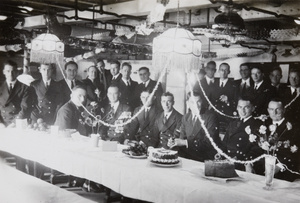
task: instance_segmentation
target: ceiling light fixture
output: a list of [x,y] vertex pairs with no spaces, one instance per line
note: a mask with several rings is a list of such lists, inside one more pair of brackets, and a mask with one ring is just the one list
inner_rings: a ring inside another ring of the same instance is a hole
[[0,21],[3,21],[7,19],[7,16],[1,15],[0,16]]
[[20,11],[23,13],[27,13],[32,11],[34,9],[32,7],[24,6],[18,6],[18,8],[22,9]]

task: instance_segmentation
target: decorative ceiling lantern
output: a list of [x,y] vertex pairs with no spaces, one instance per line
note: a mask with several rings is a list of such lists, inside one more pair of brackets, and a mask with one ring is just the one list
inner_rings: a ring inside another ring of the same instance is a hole
[[153,56],[152,60],[154,68],[159,69],[163,69],[165,65],[168,65],[167,70],[173,69],[184,70],[190,71],[193,70],[198,70],[201,66],[201,45],[202,45],[201,41],[197,38],[189,31],[182,28],[175,27],[177,28],[172,28],[166,31],[159,36],[153,39]]
[[30,59],[31,62],[44,63],[61,63],[63,62],[64,54],[64,45],[56,35],[48,33],[46,33],[40,35],[34,39],[33,39],[31,44],[32,44],[31,50]]

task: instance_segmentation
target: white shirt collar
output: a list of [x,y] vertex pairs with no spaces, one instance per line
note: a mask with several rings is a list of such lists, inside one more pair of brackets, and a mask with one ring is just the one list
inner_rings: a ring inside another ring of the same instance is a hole
[[241,85],[245,84],[245,82],[247,86],[250,86],[250,78],[245,79],[247,80],[242,79]]
[[115,113],[120,103],[119,101],[115,102],[114,104],[110,104],[112,108],[113,106],[114,109],[114,113]]
[[252,116],[251,115],[246,118],[241,119],[244,121],[242,122],[245,122],[251,118]]
[[164,114],[164,118],[165,116],[168,120],[173,111],[173,108],[171,111],[167,113],[165,111]]
[[258,83],[255,83],[254,87],[257,86],[257,89],[260,87],[263,82],[263,80]]
[[8,87],[9,88],[10,88],[10,84],[12,84],[12,88],[14,88],[16,81],[16,80],[9,82],[6,80]]
[[293,95],[294,91],[296,91],[298,90],[294,87],[290,86],[291,92]]
[[214,82],[214,78],[209,78],[206,74],[205,77],[208,85],[209,84],[211,83],[209,82]]
[[43,79],[44,84],[48,83],[48,85],[50,85],[51,79],[50,79],[46,81],[44,80]]
[[120,74],[119,72],[117,75],[113,76],[113,79],[116,79]]
[[281,125],[285,118],[283,118],[279,121],[273,121],[273,124],[276,125],[276,123],[279,127]]
[[150,81],[150,79],[147,81],[142,83],[146,85],[144,86],[147,87]]
[[227,78],[223,80],[220,79],[219,81],[219,85],[220,87],[222,82],[223,84],[223,88],[225,86],[228,81],[228,78]]

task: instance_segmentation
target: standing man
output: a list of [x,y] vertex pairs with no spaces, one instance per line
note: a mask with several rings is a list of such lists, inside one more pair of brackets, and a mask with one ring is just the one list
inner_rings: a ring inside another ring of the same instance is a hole
[[[102,119],[103,121],[112,125],[123,122],[125,118],[125,114],[130,114],[131,116],[130,108],[128,105],[124,104],[119,100],[120,96],[120,94],[119,87],[115,85],[112,85],[108,88],[107,95],[109,102],[109,104],[105,106],[103,116],[102,114]],[[103,125],[100,128],[100,134],[102,139],[104,140],[117,141],[122,144],[123,144],[125,137],[124,139],[124,134],[122,129],[114,127],[110,127]]]
[[240,71],[241,79],[235,80],[233,84],[235,89],[235,103],[237,104],[239,98],[242,97],[243,97],[248,94],[249,90],[254,86],[254,83],[250,76],[251,76],[251,69],[248,64],[245,63],[240,65]]
[[126,139],[130,140],[134,140],[141,141],[147,146],[149,146],[156,147],[158,143],[159,139],[158,135],[153,133],[154,124],[158,116],[161,112],[161,111],[155,104],[155,100],[156,102],[155,96],[151,97],[150,98],[151,92],[148,90],[143,90],[140,96],[140,98],[143,104],[135,109],[134,111],[134,115],[138,112],[139,112],[143,106],[144,104],[145,108],[131,123],[126,126],[126,131],[125,135]]
[[[220,64],[218,72],[219,72],[220,78],[216,80],[213,90],[211,94],[212,102],[213,104],[218,110],[227,115],[233,115],[234,108],[235,106],[234,97],[233,82],[227,77],[230,73],[230,67],[228,63],[223,63],[221,64]],[[220,132],[225,134],[225,130],[227,126],[230,121],[230,119],[219,114],[218,119],[219,117],[220,127]]]
[[254,87],[249,92],[246,96],[250,98],[253,103],[255,107],[255,110],[253,114],[254,116],[258,116],[263,114],[267,115],[267,109],[268,103],[275,95],[275,88],[271,86],[271,84],[264,80],[264,75],[262,71],[261,67],[253,67],[251,71],[251,76],[254,82]]
[[275,97],[277,97],[282,98],[284,90],[286,89],[286,85],[281,83],[280,82],[280,81],[282,77],[282,71],[280,67],[278,66],[274,66],[276,67],[273,67],[269,74],[269,79],[270,77],[271,84],[275,89]]
[[59,126],[60,131],[61,130],[70,129],[75,129],[82,135],[87,135],[86,132],[85,124],[83,123],[83,119],[81,115],[83,111],[82,105],[85,105],[86,101],[86,91],[84,87],[80,86],[75,86],[72,90],[71,96],[70,100],[61,107],[58,111],[55,123],[55,125]]
[[[263,153],[262,149],[255,143],[249,142],[249,136],[244,129],[248,126],[254,131],[259,128],[262,123],[259,119],[254,119],[252,115],[255,109],[253,105],[249,99],[241,97],[238,101],[237,107],[237,111],[240,118],[234,120],[230,122],[227,128],[225,136],[222,142],[224,146],[224,150],[229,156],[238,160],[242,160],[253,159],[259,156]],[[251,172],[255,172],[258,174],[263,174],[262,166],[261,162],[254,163],[254,167],[250,166],[246,166],[247,171]],[[235,168],[239,170],[245,170],[245,166],[243,164],[235,163]],[[247,167],[252,167],[249,171]]]
[[[105,64],[103,60],[99,58],[100,59],[96,59],[96,65],[95,63],[97,70],[98,68],[99,76],[98,74],[97,79],[99,79],[100,83],[103,84],[105,91],[107,90],[108,86],[110,83],[112,79],[112,75],[111,75],[110,71],[105,69]],[[105,94],[106,96],[106,91]]]
[[[142,82],[136,86],[135,92],[136,96],[135,97],[137,101],[136,102],[135,106],[139,106],[141,103],[140,97],[141,93],[145,90],[149,90],[151,93],[155,87],[157,83],[158,82],[151,79],[150,78],[150,73],[149,68],[145,67],[141,67],[138,72],[139,72],[139,75]],[[155,103],[158,108],[162,108],[160,103],[161,99],[161,96],[163,92],[163,90],[161,86],[161,84],[159,84],[157,89],[155,93],[155,97],[156,99]]]
[[112,61],[110,63],[110,72],[112,76],[111,82],[110,80],[108,83],[108,87],[112,84],[118,84],[122,77],[122,74],[120,72],[120,62],[116,60]]
[[212,160],[217,152],[213,147],[211,143],[206,136],[205,133],[197,116],[200,116],[204,121],[207,129],[214,142],[218,145],[220,144],[220,140],[218,132],[218,121],[217,117],[211,110],[207,110],[202,104],[203,99],[198,92],[193,92],[193,97],[191,96],[191,92],[189,92],[187,98],[187,104],[190,110],[188,113],[183,116],[181,125],[180,130],[180,138],[170,139],[169,138],[168,145],[171,148],[178,146],[179,148],[179,155],[183,157],[197,161]]
[[154,136],[159,136],[159,140],[158,147],[163,147],[167,149],[169,148],[167,145],[169,139],[172,138],[178,137],[179,135],[178,131],[180,127],[181,123],[182,116],[179,112],[174,109],[174,96],[171,92],[167,92],[163,94],[162,95],[161,99],[161,103],[163,110],[163,111],[157,118],[154,125]]
[[300,95],[299,97],[300,91],[300,74],[299,70],[295,69],[292,69],[289,74],[289,81],[290,85],[286,87],[284,91],[283,90],[283,95],[282,97],[285,105],[290,105],[288,106],[287,106],[285,116],[289,119],[295,124],[298,125],[300,121]]
[[57,112],[60,104],[61,94],[60,90],[59,83],[52,79],[53,71],[54,67],[53,64],[41,64],[38,69],[41,74],[42,78],[31,83],[31,86],[34,88],[37,100],[35,105],[35,109],[32,111],[31,116],[32,121],[36,122],[38,118],[42,118],[48,125],[53,125],[55,118]]
[[83,84],[82,82],[76,79],[78,68],[78,66],[76,62],[72,61],[65,63],[65,69],[66,79],[63,79],[59,81],[60,89],[62,96],[62,101],[61,106],[70,100],[70,97],[71,91],[74,87],[78,85],[82,86]]
[[10,60],[6,62],[5,61],[3,69],[3,74],[6,80],[0,85],[0,124],[6,126],[10,126],[15,124],[15,119],[19,118],[20,119],[26,119],[30,118],[30,114],[32,109],[33,103],[34,98],[33,89],[22,83],[17,80],[17,64]]
[[105,91],[104,86],[99,80],[97,77],[98,73],[98,69],[93,65],[87,68],[87,78],[82,81],[85,84],[87,92],[87,104],[95,105],[99,105],[103,101],[105,97]]
[[[207,65],[204,70],[205,70],[205,74],[204,78],[200,81],[202,87],[207,97],[211,100],[211,95],[214,90],[215,79],[214,77],[216,70],[216,63],[213,61],[209,61],[207,64]],[[194,91],[202,93],[200,92],[202,92],[198,83],[199,82],[197,82],[194,88]],[[206,101],[205,102],[206,104]]]
[[121,94],[120,97],[120,102],[129,106],[133,109],[137,106],[135,104],[135,100],[136,100],[134,96],[135,94],[135,89],[138,83],[134,81],[130,78],[132,67],[130,64],[125,62],[125,63],[122,64],[121,71],[122,76],[121,81],[120,79],[118,83],[115,83],[119,88]]

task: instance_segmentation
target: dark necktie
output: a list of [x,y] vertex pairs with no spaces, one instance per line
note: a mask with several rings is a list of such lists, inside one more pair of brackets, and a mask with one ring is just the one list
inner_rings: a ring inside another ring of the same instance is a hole
[[224,83],[222,81],[220,87],[223,88],[224,87]]
[[193,125],[196,123],[197,119],[197,117],[195,116],[193,116],[192,121]]
[[246,90],[246,83],[245,83],[241,85],[241,91],[243,94]]
[[45,83],[46,90],[47,90],[49,86],[48,82]]
[[146,83],[143,83],[143,84],[144,89],[148,88],[146,87]]
[[297,94],[297,90],[295,89],[292,95],[292,98],[295,98]]
[[163,120],[164,125],[167,121],[167,115],[165,115],[163,119]]
[[72,79],[71,84],[71,89],[73,89],[75,85],[75,83]]
[[10,82],[9,91],[11,93],[13,89],[13,84],[11,83]]
[[144,120],[146,120],[148,116],[148,109],[145,108],[145,111]]

